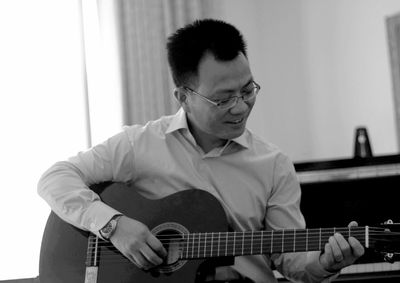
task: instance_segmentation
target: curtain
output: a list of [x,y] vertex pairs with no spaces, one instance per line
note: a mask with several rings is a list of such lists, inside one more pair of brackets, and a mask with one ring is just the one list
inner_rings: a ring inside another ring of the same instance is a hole
[[174,86],[168,65],[165,45],[168,36],[178,28],[196,19],[211,17],[220,13],[219,1],[183,0],[121,0],[118,4],[117,17],[119,32],[122,89],[123,119],[124,124],[144,123],[153,119],[176,112],[178,105],[173,95]]

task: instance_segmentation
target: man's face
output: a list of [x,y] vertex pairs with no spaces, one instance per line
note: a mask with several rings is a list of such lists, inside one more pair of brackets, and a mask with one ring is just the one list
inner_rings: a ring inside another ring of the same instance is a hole
[[[187,102],[188,107],[187,114],[190,129],[196,140],[199,145],[209,150],[225,143],[227,139],[232,139],[238,137],[244,132],[247,119],[255,102],[255,99],[244,102],[241,98],[233,108],[222,110],[209,103],[197,95],[188,93]],[[233,96],[239,96],[242,90],[250,85],[253,80],[248,61],[245,56],[241,53],[234,59],[230,61],[217,61],[212,54],[207,53],[199,63],[197,87],[192,88],[196,91],[211,100],[215,101],[227,99]]]

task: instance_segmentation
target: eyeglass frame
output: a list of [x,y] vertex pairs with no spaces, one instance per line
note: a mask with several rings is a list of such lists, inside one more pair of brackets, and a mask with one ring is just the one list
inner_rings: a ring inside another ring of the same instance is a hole
[[244,95],[234,96],[223,100],[230,100],[235,99],[235,103],[228,107],[221,107],[220,102],[217,102],[212,100],[192,89],[186,86],[181,86],[181,88],[197,95],[204,100],[208,102],[213,105],[219,109],[224,110],[230,109],[236,106],[240,98],[244,101],[248,101],[256,97],[258,94],[261,88],[261,86],[257,83],[255,81],[251,81],[251,82],[254,86],[253,91],[254,95],[250,98],[245,99]]

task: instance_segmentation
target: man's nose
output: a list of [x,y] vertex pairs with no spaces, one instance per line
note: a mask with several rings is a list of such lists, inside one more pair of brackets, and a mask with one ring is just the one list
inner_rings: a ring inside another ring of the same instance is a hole
[[244,101],[242,96],[238,96],[237,98],[236,96],[236,103],[230,110],[231,113],[234,114],[239,114],[247,111],[247,110],[249,106],[247,103],[247,101]]

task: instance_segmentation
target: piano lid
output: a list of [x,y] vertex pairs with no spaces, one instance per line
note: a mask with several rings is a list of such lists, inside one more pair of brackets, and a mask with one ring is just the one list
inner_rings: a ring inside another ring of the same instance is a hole
[[308,162],[299,162],[294,164],[297,173],[298,179],[300,183],[311,183],[335,181],[350,180],[354,179],[393,176],[400,175],[400,155],[383,155],[385,156],[380,156],[365,158],[356,158],[342,159],[324,160]]

